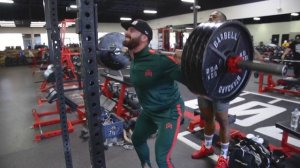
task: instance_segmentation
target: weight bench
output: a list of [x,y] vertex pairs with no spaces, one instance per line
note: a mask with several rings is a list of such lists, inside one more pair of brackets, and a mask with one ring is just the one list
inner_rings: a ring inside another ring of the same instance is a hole
[[278,150],[282,151],[286,156],[290,157],[293,153],[300,154],[300,146],[294,146],[288,143],[288,137],[289,135],[293,135],[295,138],[300,139],[300,129],[299,125],[297,129],[292,129],[290,126],[290,120],[285,120],[287,121],[281,121],[276,123],[275,126],[280,129],[283,130],[282,138],[281,142],[281,146],[280,147],[272,146],[274,145],[269,145],[271,151]]

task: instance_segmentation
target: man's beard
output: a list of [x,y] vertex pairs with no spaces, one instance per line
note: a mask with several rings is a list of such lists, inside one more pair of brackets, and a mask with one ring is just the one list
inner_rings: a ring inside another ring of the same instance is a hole
[[138,46],[142,35],[139,36],[135,38],[132,38],[128,36],[125,36],[125,38],[129,38],[130,39],[126,41],[125,39],[123,42],[123,44],[126,48],[127,46],[129,50],[131,50],[137,47]]

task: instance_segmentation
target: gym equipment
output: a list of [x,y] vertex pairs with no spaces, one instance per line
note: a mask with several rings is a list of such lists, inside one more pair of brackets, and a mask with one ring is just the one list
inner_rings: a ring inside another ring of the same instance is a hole
[[[87,1],[85,0],[78,0],[77,2],[78,8],[78,23],[76,31],[80,36],[81,41],[82,67],[82,72],[84,89],[84,94],[87,123],[90,135],[89,143],[89,147],[91,162],[91,166],[97,168],[106,168],[103,140],[101,130],[102,130],[102,126],[97,119],[104,111],[100,109],[99,96],[98,73],[95,56],[96,54],[97,46],[97,26],[98,22],[97,13],[97,6],[94,0]],[[251,60],[245,56],[249,55],[253,56],[253,48],[252,43],[250,48],[245,49],[245,54],[242,53],[243,58],[247,58],[247,60]],[[72,167],[72,162],[71,157],[66,158],[66,163],[68,168]],[[246,37],[242,38],[248,42],[251,42],[251,36],[246,36],[250,33],[244,33]],[[57,9],[57,4],[56,0],[51,7],[55,10]],[[64,145],[64,150],[70,149],[69,144],[67,138],[67,145]],[[217,40],[217,46],[222,46],[222,42],[221,39],[219,44]],[[125,92],[125,87],[121,87],[121,93]],[[244,42],[239,42],[242,40],[236,40],[239,41],[235,44],[244,44]],[[246,78],[249,73],[249,70],[243,70],[248,72],[244,77]],[[49,17],[50,10],[44,16]],[[57,18],[57,13],[54,13],[50,18],[56,16]],[[237,34],[236,38],[239,39],[240,34]],[[59,94],[63,94],[63,91],[59,90]],[[237,46],[237,50],[239,50],[240,45],[236,45]],[[48,27],[49,19],[47,22],[47,29]],[[68,136],[67,131],[64,135]],[[224,28],[227,26],[218,26]],[[207,47],[204,44],[200,46]],[[226,58],[223,61],[225,65]],[[229,48],[233,48],[234,44]],[[66,152],[70,154],[70,150]],[[214,36],[218,33],[213,33]],[[239,53],[232,53],[235,54],[241,54]],[[209,35],[205,36],[209,38]],[[225,37],[231,37],[230,35]],[[193,51],[192,47],[190,51]],[[246,51],[252,51],[248,53]],[[220,79],[222,78],[216,75]],[[242,85],[236,85],[240,87]],[[63,123],[67,123],[64,120]],[[231,31],[228,29],[229,33]],[[249,39],[244,39],[247,37]],[[206,52],[203,53],[206,55]]]
[[[229,101],[235,98],[243,89],[246,85],[249,79],[252,70],[286,76],[287,70],[287,66],[281,65],[258,63],[252,63],[254,52],[250,33],[243,24],[237,21],[226,21],[228,22],[216,23],[201,23],[190,35],[184,47],[181,59],[181,66],[186,82],[187,87],[194,93],[200,95],[216,100],[225,101]],[[122,39],[115,35],[110,35],[103,38],[111,43],[120,44]],[[113,48],[110,44],[107,48],[103,47],[104,51],[113,50],[108,53],[116,53],[123,52],[123,50],[118,48],[115,50],[108,48]],[[109,58],[113,61],[113,57],[100,53],[97,57]],[[174,52],[158,51],[159,53],[169,55],[174,55]],[[101,61],[105,64],[110,66],[109,63]]]
[[[101,76],[105,78],[105,82],[101,84],[101,90],[104,96],[105,96],[110,99],[111,99],[117,103],[115,107],[116,114],[121,117],[126,121],[137,116],[141,110],[138,100],[135,94],[131,93],[128,91],[126,91],[127,88],[132,87],[131,83],[124,80],[124,78],[120,76],[117,76],[109,74],[101,74]],[[115,84],[118,83],[120,84]],[[127,104],[124,103],[126,102]]]
[[57,98],[57,93],[55,89],[54,88],[50,88],[48,91],[48,96],[47,94],[46,98],[49,104],[50,102],[50,104],[53,103]]
[[[36,134],[34,140],[37,141],[41,141],[41,140],[57,136],[59,136],[62,134],[61,129],[43,131],[43,127],[59,124],[61,120],[58,115],[59,115],[59,105],[60,105],[58,101],[58,91],[54,88],[48,88],[48,93],[46,97],[47,102],[51,104],[55,102],[56,108],[54,111],[47,111],[37,112],[36,109],[32,109],[32,114],[35,120],[33,124],[32,128],[39,128],[40,132],[40,134]],[[83,106],[83,97],[79,94],[81,94],[81,91],[77,89],[78,90],[74,90],[68,89],[70,90],[63,90],[65,91],[63,96],[65,99],[66,111],[69,112],[73,112],[72,116],[74,116],[76,112],[76,117],[71,118],[73,119],[68,118],[67,120],[68,130],[69,133],[73,132],[76,128],[72,127],[78,124],[82,124],[86,122],[86,115],[84,110],[81,109],[85,106]],[[47,118],[49,116],[53,116],[49,118]]]
[[54,81],[55,83],[55,79],[54,66],[55,65],[51,64],[49,65],[48,65],[46,70],[45,70],[43,74],[44,76],[45,81],[53,83]]
[[136,94],[130,94],[132,95],[128,96],[128,105],[133,109],[140,109],[141,107],[139,103],[139,101]]
[[286,155],[289,157],[293,154],[300,154],[300,147],[298,146],[294,146],[289,143],[288,140],[289,135],[292,135],[297,138],[300,138],[300,134],[299,129],[297,130],[291,128],[290,125],[290,121],[278,121],[280,122],[276,122],[275,126],[283,131],[281,142],[281,146],[279,147],[273,146],[275,145],[270,145],[270,147],[271,151],[275,151],[277,150],[281,151]]
[[46,26],[48,37],[49,42],[50,58],[53,58],[53,62],[55,66],[55,87],[58,94],[57,99],[58,105],[57,109],[59,113],[61,119],[56,122],[60,123],[61,127],[60,133],[61,133],[63,138],[62,138],[64,150],[64,154],[67,168],[71,168],[73,167],[69,137],[69,131],[71,131],[70,123],[68,119],[67,119],[64,94],[62,67],[60,49],[61,47],[59,33],[57,10],[57,1],[52,0],[50,1],[44,0],[44,8],[45,14]]
[[282,65],[264,64],[253,63],[253,46],[250,33],[248,31],[239,21],[228,21],[221,23],[201,23],[190,35],[184,47],[181,60],[182,66],[182,70],[187,81],[187,86],[193,93],[205,96],[214,100],[229,101],[235,98],[243,90],[249,79],[251,70],[254,70],[281,75],[285,75],[287,72],[287,67]]
[[126,37],[122,34],[117,32],[113,32],[105,35],[98,40],[97,62],[101,65],[103,65],[113,70],[118,70],[126,68],[130,63],[129,58],[122,50],[124,48],[122,43]]
[[[271,91],[275,91],[281,93],[294,94],[292,95],[300,96],[300,90],[296,90],[299,88],[300,88],[300,80],[290,77],[288,77],[277,80],[277,82],[274,81],[273,78],[271,74],[267,74],[266,77],[267,75],[266,85],[264,85],[264,78],[265,74],[261,72],[259,74],[258,88],[258,92],[261,93]],[[296,89],[292,89],[293,88],[294,88]]]
[[272,59],[272,61],[277,62],[290,63],[300,63],[300,60],[284,59],[283,60],[281,59]]
[[[267,74],[267,82],[265,86],[264,85],[263,83],[265,74],[261,73],[258,73],[259,81],[259,86],[258,90],[260,93],[270,91],[275,91],[280,93],[284,93],[293,94],[297,96],[300,96],[300,80],[296,78],[290,77],[283,78],[276,80],[278,81],[273,80],[273,78],[271,74]],[[287,59],[281,59],[281,55],[279,58],[280,59],[270,59],[270,61],[280,64],[283,64],[288,66],[295,64],[300,64],[300,60],[293,60],[292,58],[284,57]]]

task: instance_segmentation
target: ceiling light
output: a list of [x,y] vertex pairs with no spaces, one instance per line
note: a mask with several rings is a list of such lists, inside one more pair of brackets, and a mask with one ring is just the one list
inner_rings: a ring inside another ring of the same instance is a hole
[[[196,4],[195,9],[199,10],[200,8],[201,10],[201,6],[197,5]],[[190,9],[193,10],[194,8],[194,6],[191,6]]]
[[186,27],[185,29],[190,30],[195,29],[191,27]]
[[44,22],[31,22],[30,27],[44,27],[46,23]]
[[7,3],[11,4],[15,2],[12,0],[0,0],[0,3]]
[[156,14],[158,12],[155,10],[145,10],[142,12],[149,14]]
[[253,20],[258,21],[262,19],[258,17],[254,17]]
[[194,0],[180,0],[183,2],[194,3]]
[[3,27],[16,27],[14,21],[0,21],[0,26]]
[[[75,25],[77,23],[73,22],[66,22],[65,25],[65,27],[70,27]],[[59,23],[58,26],[61,27],[62,27],[62,23]]]
[[70,8],[75,9],[77,9],[77,5],[70,5]]
[[291,13],[291,16],[299,16],[299,13]]
[[133,19],[126,17],[121,17],[120,20],[123,21],[131,21]]

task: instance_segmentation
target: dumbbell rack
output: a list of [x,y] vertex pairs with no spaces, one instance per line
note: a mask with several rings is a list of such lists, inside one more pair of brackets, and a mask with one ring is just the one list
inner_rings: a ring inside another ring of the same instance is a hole
[[260,72],[259,71],[258,91],[260,93],[271,91],[275,91],[280,93],[284,93],[293,94],[299,96],[300,96],[300,91],[290,90],[278,87],[279,85],[275,83],[273,79],[271,74],[267,74],[267,83],[265,87],[263,83],[264,81],[264,73]]
[[[116,114],[126,120],[130,120],[131,118],[136,117],[136,116],[131,113],[132,109],[128,106],[125,105],[124,102],[126,88],[131,87],[132,87],[131,83],[124,81],[123,77],[111,75],[109,74],[101,74],[101,76],[105,78],[105,82],[102,84],[101,85],[101,89],[104,95],[117,103],[115,107]],[[110,81],[114,81],[119,83],[121,84],[121,88],[120,93],[118,99],[114,99],[113,96],[113,95],[109,90],[109,86]]]

